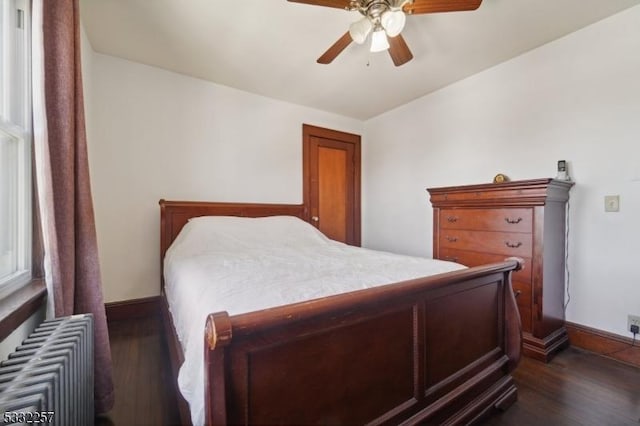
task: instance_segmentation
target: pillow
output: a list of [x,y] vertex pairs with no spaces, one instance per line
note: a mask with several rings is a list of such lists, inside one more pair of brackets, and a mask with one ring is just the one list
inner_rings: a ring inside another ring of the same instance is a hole
[[190,219],[171,246],[181,246],[181,251],[185,250],[193,254],[214,251],[240,251],[252,248],[272,248],[276,247],[301,248],[326,244],[331,241],[312,225],[294,216],[272,216],[257,218],[253,218],[229,216],[203,216]]

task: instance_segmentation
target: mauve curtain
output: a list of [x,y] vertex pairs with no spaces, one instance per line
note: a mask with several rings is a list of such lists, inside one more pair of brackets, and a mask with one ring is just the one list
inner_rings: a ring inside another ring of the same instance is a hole
[[113,407],[114,397],[111,357],[101,284],[94,216],[90,185],[86,138],[81,67],[79,0],[43,0],[42,4],[42,30],[44,85],[44,104],[46,115],[46,135],[44,145],[46,152],[42,157],[45,163],[36,166],[46,168],[48,194],[40,199],[40,208],[47,211],[48,219],[43,223],[49,268],[49,286],[56,316],[65,316],[73,314],[90,313],[94,314],[95,334],[95,414],[105,413]]

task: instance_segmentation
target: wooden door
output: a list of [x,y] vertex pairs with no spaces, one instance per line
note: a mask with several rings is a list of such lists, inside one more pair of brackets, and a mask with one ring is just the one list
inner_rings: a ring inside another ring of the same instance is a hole
[[304,203],[308,211],[310,222],[331,239],[354,245],[360,245],[360,136],[304,124],[303,129],[303,151]]

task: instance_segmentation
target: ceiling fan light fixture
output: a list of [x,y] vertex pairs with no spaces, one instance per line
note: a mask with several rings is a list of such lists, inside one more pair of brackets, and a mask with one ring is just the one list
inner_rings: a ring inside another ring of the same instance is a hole
[[363,44],[366,40],[368,35],[371,31],[373,27],[372,22],[366,17],[365,17],[351,24],[349,28],[349,33],[354,42],[358,44]]
[[381,15],[380,22],[386,33],[390,37],[395,37],[400,34],[403,29],[405,25],[406,20],[406,16],[402,10],[390,11],[392,10],[387,10]]
[[380,52],[389,49],[389,44],[387,39],[387,35],[384,29],[380,28],[375,30],[372,34],[371,45],[370,51],[375,53],[376,52]]

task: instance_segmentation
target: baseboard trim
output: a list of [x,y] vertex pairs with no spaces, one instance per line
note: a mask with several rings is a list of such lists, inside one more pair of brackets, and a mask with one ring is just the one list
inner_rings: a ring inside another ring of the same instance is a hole
[[633,338],[626,338],[615,334],[574,323],[566,322],[566,327],[571,345],[580,348],[638,367],[640,367],[640,337],[639,335],[632,347]]
[[158,296],[154,296],[152,297],[106,303],[105,308],[107,320],[108,322],[125,320],[139,318],[150,317],[159,315],[160,297]]

